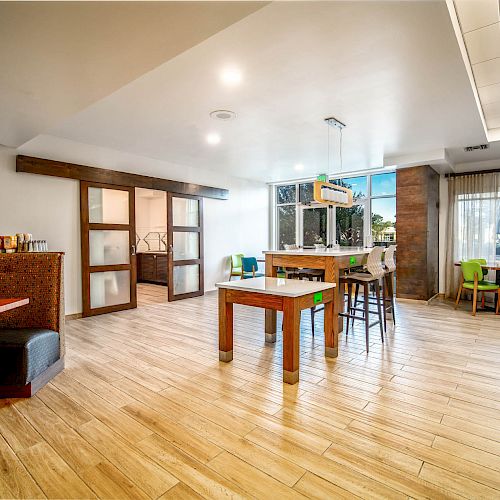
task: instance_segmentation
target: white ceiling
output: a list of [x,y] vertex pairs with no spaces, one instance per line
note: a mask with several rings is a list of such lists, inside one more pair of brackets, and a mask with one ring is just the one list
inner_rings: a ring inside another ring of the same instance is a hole
[[127,83],[193,46],[266,4],[264,2],[0,2],[0,144],[17,146],[48,130],[59,122],[118,89]]
[[[399,164],[448,156],[465,168],[479,161],[500,160],[500,147],[464,155],[462,147],[486,142],[486,136],[445,2],[277,2],[266,6],[171,59],[46,131],[56,136],[180,164],[260,180],[275,181],[339,172],[338,136],[331,130],[331,157],[328,163],[327,128],[322,119],[332,115],[347,124],[344,134],[343,172],[378,168],[396,158]],[[228,65],[238,66],[243,72],[243,84],[229,89],[220,83],[219,72]],[[228,109],[237,112],[236,120],[226,123],[215,121],[208,116],[214,109]],[[216,146],[209,146],[205,140],[206,133],[217,131],[223,140]],[[298,162],[305,166],[300,173],[293,169]]]

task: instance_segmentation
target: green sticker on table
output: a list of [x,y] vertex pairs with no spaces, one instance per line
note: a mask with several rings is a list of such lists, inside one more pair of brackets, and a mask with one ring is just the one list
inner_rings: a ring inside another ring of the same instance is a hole
[[355,256],[351,256],[350,259],[350,265],[356,265],[357,261],[356,257]]
[[317,304],[322,302],[323,298],[323,293],[321,292],[316,292],[314,295],[313,300],[314,304]]

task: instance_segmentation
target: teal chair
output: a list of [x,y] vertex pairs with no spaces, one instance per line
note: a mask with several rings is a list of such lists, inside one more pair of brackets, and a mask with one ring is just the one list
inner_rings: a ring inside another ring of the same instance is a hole
[[230,256],[230,275],[229,280],[231,280],[231,277],[236,276],[241,277],[242,273],[242,264],[241,260],[244,255],[244,254],[239,253],[241,254],[235,254]]
[[264,273],[258,272],[258,265],[256,257],[241,257],[242,264],[242,268],[241,279],[245,279],[257,277],[263,277]]
[[475,317],[477,305],[477,291],[497,293],[496,315],[500,313],[500,285],[492,282],[482,280],[483,276],[483,271],[479,262],[475,261],[461,261],[462,276],[456,300],[455,307],[456,308],[460,302],[462,291],[465,290],[473,290],[473,298],[472,315]]

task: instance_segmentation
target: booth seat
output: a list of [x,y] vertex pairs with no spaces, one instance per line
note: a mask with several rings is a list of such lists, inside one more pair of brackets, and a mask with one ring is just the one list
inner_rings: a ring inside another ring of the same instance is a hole
[[30,397],[64,368],[64,355],[65,351],[64,332],[63,253],[18,253],[14,254],[0,254],[0,297],[29,298],[29,304],[0,314],[0,398],[13,397]]

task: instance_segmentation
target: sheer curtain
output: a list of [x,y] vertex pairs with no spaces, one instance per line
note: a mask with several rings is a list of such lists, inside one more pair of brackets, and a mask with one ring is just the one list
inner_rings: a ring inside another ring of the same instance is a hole
[[494,262],[500,260],[500,171],[499,173],[479,174],[450,177],[448,186],[449,202],[447,232],[446,272],[446,296],[455,296],[460,270],[454,266],[454,262],[476,258],[483,258]]

